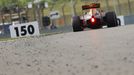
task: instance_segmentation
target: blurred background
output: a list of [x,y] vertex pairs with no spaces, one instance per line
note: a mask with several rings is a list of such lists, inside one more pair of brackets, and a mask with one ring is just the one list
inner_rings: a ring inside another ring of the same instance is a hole
[[116,16],[124,15],[122,16],[134,15],[134,9],[133,11],[134,5],[134,0],[0,0],[0,38],[10,37],[9,26],[11,25],[25,23],[34,21],[38,21],[39,23],[40,33],[43,34],[48,34],[59,33],[68,32],[72,31],[71,22],[71,17],[75,15],[82,15],[82,11],[81,6],[85,4],[89,4],[93,2],[97,2],[101,3],[101,9],[105,11],[116,11],[114,12],[118,15]]

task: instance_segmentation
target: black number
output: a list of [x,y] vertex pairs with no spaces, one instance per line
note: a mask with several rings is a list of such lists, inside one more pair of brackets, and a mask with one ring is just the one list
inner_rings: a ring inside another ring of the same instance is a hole
[[35,30],[33,26],[31,24],[30,26],[29,24],[28,29],[29,34],[34,34]]
[[16,32],[16,36],[18,37],[19,36],[19,32],[18,27],[16,27],[14,28]]
[[[16,32],[16,36],[19,37],[21,35],[21,36],[24,36],[27,35],[28,32],[31,35],[34,34],[35,31],[34,26],[30,25],[27,28],[26,26],[21,26],[20,31],[21,31],[21,33],[19,31],[18,27],[16,27],[14,28]],[[20,33],[20,34],[19,33]]]
[[21,35],[24,36],[27,34],[26,26],[22,26],[21,29]]

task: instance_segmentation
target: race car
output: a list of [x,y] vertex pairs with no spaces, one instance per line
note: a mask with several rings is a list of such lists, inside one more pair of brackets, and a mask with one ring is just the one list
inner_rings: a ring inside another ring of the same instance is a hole
[[101,28],[105,25],[107,25],[107,27],[112,27],[119,26],[120,24],[120,19],[118,19],[115,13],[115,12],[112,11],[108,12],[104,12],[104,11],[100,9],[100,3],[92,3],[89,5],[83,5],[82,8],[83,15],[81,16],[74,16],[72,19],[72,23],[73,31],[75,32],[79,31],[83,31],[86,27],[93,29],[96,29]]

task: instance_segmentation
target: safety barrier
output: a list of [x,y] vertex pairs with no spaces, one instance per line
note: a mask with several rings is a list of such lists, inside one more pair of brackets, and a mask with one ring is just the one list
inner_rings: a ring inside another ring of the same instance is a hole
[[134,24],[134,15],[131,15],[127,16],[118,16],[118,17],[121,21],[121,25],[125,25]]

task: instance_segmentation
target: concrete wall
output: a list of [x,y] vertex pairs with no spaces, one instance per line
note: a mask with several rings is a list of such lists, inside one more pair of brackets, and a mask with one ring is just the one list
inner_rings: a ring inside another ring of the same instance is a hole
[[118,16],[118,17],[121,21],[121,25],[125,25],[134,24],[134,15],[131,15],[127,16]]
[[126,25],[129,24],[134,24],[134,15],[130,15],[128,16],[124,16],[124,20]]

